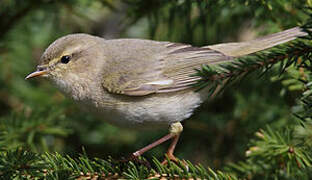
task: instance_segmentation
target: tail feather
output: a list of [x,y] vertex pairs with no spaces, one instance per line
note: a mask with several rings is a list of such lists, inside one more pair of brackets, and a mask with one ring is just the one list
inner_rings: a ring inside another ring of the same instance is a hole
[[228,56],[237,57],[254,53],[263,50],[273,47],[277,45],[282,44],[295,39],[300,36],[303,36],[308,35],[299,28],[300,27],[295,27],[290,29],[280,32],[262,37],[253,40],[242,42],[228,43],[206,46],[204,47],[219,51],[223,53]]

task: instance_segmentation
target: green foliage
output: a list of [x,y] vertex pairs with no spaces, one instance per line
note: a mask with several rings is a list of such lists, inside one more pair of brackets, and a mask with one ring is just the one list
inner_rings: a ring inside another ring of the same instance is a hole
[[266,179],[274,178],[278,179],[283,178],[300,177],[304,179],[309,179],[312,166],[312,154],[308,151],[312,146],[307,146],[302,142],[305,142],[308,137],[306,136],[302,136],[298,139],[297,133],[292,129],[286,128],[279,132],[275,132],[269,127],[265,130],[261,130],[255,134],[259,138],[256,140],[252,140],[250,145],[251,147],[246,152],[247,157],[246,161],[235,164],[230,164],[227,170],[232,170],[237,171],[240,177],[251,177],[257,180],[259,177],[263,178],[263,174]]
[[250,25],[254,27],[265,26],[272,26],[266,29],[266,33],[279,27],[290,27],[303,21],[306,17],[302,10],[307,5],[305,0],[284,0],[274,1],[258,0],[254,1],[248,0],[219,0],[215,1],[203,0],[199,1],[191,0],[178,0],[168,1],[150,0],[147,2],[139,0],[124,0],[130,7],[128,12],[130,17],[130,23],[136,22],[144,18],[148,18],[149,32],[150,36],[158,40],[167,40],[174,41],[178,39],[181,42],[190,43],[194,45],[204,45],[211,44],[226,40],[232,40],[240,31],[243,25]]
[[42,159],[39,155],[32,152],[17,149],[15,150],[3,152],[0,153],[1,158],[0,159],[0,171],[1,179],[30,179],[34,177],[40,178],[44,177],[45,170],[47,166],[42,160]]
[[[43,152],[55,147],[56,143],[58,137],[63,137],[68,135],[71,131],[66,128],[66,123],[65,118],[62,114],[55,109],[51,111],[37,111],[33,113],[25,111],[21,113],[14,113],[5,117],[1,117],[0,122],[0,129],[1,135],[0,148],[4,147],[8,149],[12,149],[20,147],[27,147],[34,151],[38,152],[43,151]],[[35,146],[36,143],[40,146]],[[56,142],[52,144],[51,142]]]
[[21,149],[17,149],[15,150],[6,151],[0,153],[0,171],[1,179],[31,179],[35,178],[56,179],[99,179],[106,178],[119,179],[123,178],[130,179],[144,179],[149,178],[158,179],[162,177],[169,178],[187,178],[218,179],[236,179],[236,178],[228,174],[219,171],[215,172],[211,169],[207,169],[200,165],[193,165],[189,162],[176,164],[169,161],[168,167],[163,165],[156,159],[153,160],[156,170],[147,167],[141,164],[131,162],[119,162],[112,159],[104,160],[96,158],[94,159],[90,159],[85,155],[81,155],[77,158],[74,159],[68,156],[63,156],[57,153],[53,154],[46,153],[44,154],[37,154]]

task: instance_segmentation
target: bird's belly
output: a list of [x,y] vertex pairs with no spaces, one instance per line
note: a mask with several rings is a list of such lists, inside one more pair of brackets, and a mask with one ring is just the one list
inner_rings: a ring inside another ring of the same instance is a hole
[[157,94],[152,96],[142,97],[127,97],[123,99],[119,99],[120,103],[115,106],[108,106],[103,103],[103,105],[97,103],[97,113],[100,117],[102,119],[110,123],[127,128],[152,129],[165,127],[174,122],[178,122],[190,117],[196,107],[198,107],[201,102],[200,94],[192,91],[179,93]]

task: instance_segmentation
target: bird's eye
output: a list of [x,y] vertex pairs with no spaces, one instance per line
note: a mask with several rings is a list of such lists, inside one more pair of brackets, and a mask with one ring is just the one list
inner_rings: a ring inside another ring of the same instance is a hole
[[67,55],[66,56],[62,56],[61,59],[61,63],[66,64],[69,62],[71,57]]

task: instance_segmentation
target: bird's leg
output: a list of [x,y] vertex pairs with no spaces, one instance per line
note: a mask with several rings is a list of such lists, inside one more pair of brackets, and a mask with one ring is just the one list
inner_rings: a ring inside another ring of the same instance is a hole
[[[179,122],[175,122],[177,123],[172,123],[169,128],[169,134],[168,134],[165,136],[156,141],[141,149],[140,149],[132,154],[135,158],[136,157],[140,156],[147,151],[168,140],[173,138],[172,142],[170,145],[166,154],[170,160],[176,161],[178,160],[174,157],[173,153],[179,138],[181,132],[183,131],[183,127],[181,123]],[[162,163],[166,164],[165,162]]]
[[174,135],[170,133],[168,134],[167,135],[152,143],[144,147],[133,153],[133,156],[137,157],[140,156],[147,151],[148,151],[153,148],[170,139],[174,137]]
[[[173,154],[178,141],[181,133],[183,131],[183,127],[181,123],[179,121],[178,123],[174,123],[170,125],[169,132],[174,135],[171,143],[168,149],[166,154],[169,160],[176,162],[178,162],[176,157]],[[161,163],[164,165],[168,163],[167,159],[166,159]]]

